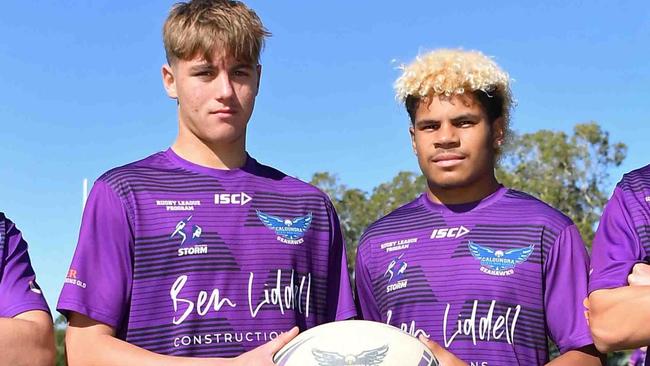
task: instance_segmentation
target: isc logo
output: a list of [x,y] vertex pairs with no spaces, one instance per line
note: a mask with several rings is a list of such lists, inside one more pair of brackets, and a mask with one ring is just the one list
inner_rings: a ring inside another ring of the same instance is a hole
[[431,234],[430,239],[454,238],[458,238],[470,232],[471,231],[463,226],[459,227],[458,227],[434,229]]
[[214,203],[218,205],[244,205],[251,201],[252,197],[243,192],[240,193],[230,194],[229,193],[215,194],[214,199]]

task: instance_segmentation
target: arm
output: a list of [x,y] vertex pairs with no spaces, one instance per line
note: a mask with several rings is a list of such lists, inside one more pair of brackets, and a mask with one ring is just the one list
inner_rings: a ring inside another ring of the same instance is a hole
[[120,365],[157,366],[248,366],[252,365],[267,366],[273,366],[272,358],[275,353],[299,333],[296,326],[288,332],[282,334],[272,341],[253,350],[231,359],[217,358],[198,358],[180,357],[157,354],[115,338],[115,330],[109,326],[95,321],[78,313],[71,313],[69,325],[66,334],[66,344],[69,366],[89,365],[98,366]]
[[599,354],[593,344],[586,316],[584,302],[588,293],[588,268],[589,258],[579,232],[575,225],[570,225],[561,231],[553,245],[550,249],[544,263],[545,269],[545,285],[544,303],[546,311],[546,321],[550,338],[555,342],[560,350],[561,355],[552,361],[549,365],[602,365],[603,355]]
[[629,286],[612,289],[595,290],[590,296],[590,326],[597,348],[603,352],[609,352],[615,350],[634,348],[650,344],[650,328],[642,325],[650,322],[650,312],[642,310],[650,308],[650,286]]
[[605,208],[594,239],[591,264],[592,270],[589,287],[589,322],[594,341],[598,349],[604,352],[650,344],[650,334],[643,325],[650,315],[639,309],[647,309],[650,304],[650,286],[643,280],[647,267],[636,264],[642,261],[645,254],[635,229],[635,224],[626,201],[625,193],[618,186]]
[[52,321],[48,313],[38,310],[33,311],[29,311],[19,314],[12,318],[0,318],[0,360],[0,364],[18,366],[38,366],[53,365],[55,356]]
[[370,253],[370,243],[366,242],[365,238],[362,238],[357,249],[355,271],[355,297],[357,309],[357,313],[360,319],[382,322],[382,319],[374,293],[370,271],[369,264],[366,258]]
[[345,241],[337,214],[331,202],[327,200],[326,205],[330,227],[330,240],[329,253],[328,276],[327,297],[328,321],[336,321],[354,318],[356,314],[347,264],[347,256],[346,252]]
[[0,241],[0,261],[0,365],[28,365],[53,365],[55,353],[52,320],[48,312],[49,310],[41,291],[38,287],[28,253],[28,246],[21,233],[13,222],[6,218],[0,212]]
[[599,353],[593,345],[589,345],[576,350],[569,351],[561,355],[546,365],[553,366],[558,366],[565,365],[570,366],[574,365],[589,366],[598,366],[605,365],[606,360],[606,356]]

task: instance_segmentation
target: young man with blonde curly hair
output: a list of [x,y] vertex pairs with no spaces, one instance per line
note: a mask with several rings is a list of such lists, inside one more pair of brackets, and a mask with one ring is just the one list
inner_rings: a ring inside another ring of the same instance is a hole
[[502,146],[507,138],[512,102],[509,77],[496,63],[479,52],[456,50],[437,50],[421,56],[405,68],[396,83],[397,97],[404,103],[411,122],[409,130],[413,149],[429,186],[425,193],[371,225],[362,236],[357,254],[356,283],[358,309],[363,318],[388,323],[429,341],[442,365],[496,366],[501,365],[542,365],[549,361],[548,336],[557,344],[562,355],[553,361],[553,365],[599,365],[600,361],[593,347],[582,304],[587,292],[588,255],[577,228],[568,217],[530,195],[500,185],[493,171]]
[[305,329],[324,323],[355,316],[341,231],[334,208],[324,192],[256,161],[246,153],[246,132],[259,88],[261,70],[258,59],[268,33],[255,13],[239,1],[217,0],[195,0],[174,5],[164,25],[163,36],[168,64],[162,67],[163,82],[168,95],[177,102],[179,131],[172,148],[107,172],[95,182],[84,211],[78,244],[57,308],[69,318],[66,343],[69,365],[272,365],[272,354],[297,333],[295,326]]

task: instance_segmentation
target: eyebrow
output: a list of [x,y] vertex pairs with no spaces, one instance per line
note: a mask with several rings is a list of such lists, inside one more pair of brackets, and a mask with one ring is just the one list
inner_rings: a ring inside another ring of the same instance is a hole
[[481,117],[478,115],[470,113],[468,113],[458,116],[455,117],[450,120],[453,122],[458,122],[467,120],[476,121],[480,119]]
[[[478,115],[470,113],[466,113],[452,118],[450,122],[455,123],[468,120],[472,121],[476,121],[482,118]],[[428,124],[437,123],[441,123],[439,120],[435,119],[424,119],[415,122],[415,126],[419,126]]]
[[190,69],[191,72],[204,71],[209,70],[213,70],[215,67],[209,63],[205,62],[200,64],[191,66]]
[[424,119],[415,122],[415,126],[420,126],[428,124],[431,124],[440,123],[440,121],[433,119]]
[[247,69],[251,70],[255,69],[256,65],[257,64],[244,63],[240,63],[233,66],[232,69]]

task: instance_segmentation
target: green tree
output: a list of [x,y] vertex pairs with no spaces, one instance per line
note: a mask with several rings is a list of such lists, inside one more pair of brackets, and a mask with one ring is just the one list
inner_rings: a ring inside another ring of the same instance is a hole
[[425,181],[423,177],[410,172],[401,172],[389,182],[383,183],[374,188],[371,195],[359,189],[349,188],[345,185],[340,183],[338,177],[326,172],[320,172],[314,174],[310,182],[328,194],[334,205],[339,217],[347,248],[348,270],[352,275],[355,262],[356,250],[360,238],[364,230],[373,222],[407,202],[411,201],[420,193],[424,191]]
[[56,319],[54,323],[55,342],[56,352],[56,366],[66,366],[65,347],[65,334],[67,326],[67,321],[63,315],[59,315]]
[[609,183],[609,172],[612,167],[620,166],[626,156],[627,148],[622,142],[610,143],[609,133],[605,131],[595,122],[575,125],[571,136],[563,132],[545,130],[512,136],[497,170],[497,178],[505,185],[529,193],[558,209],[574,220],[588,246],[591,246],[595,228],[609,195],[606,187]]

